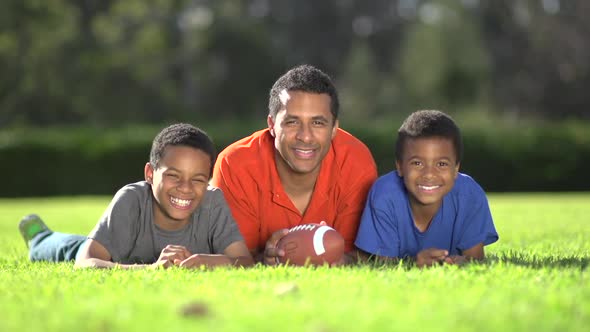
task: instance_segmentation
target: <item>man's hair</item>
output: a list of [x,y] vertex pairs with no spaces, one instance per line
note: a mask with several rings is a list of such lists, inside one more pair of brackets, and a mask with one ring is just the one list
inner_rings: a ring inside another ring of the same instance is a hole
[[396,144],[395,156],[398,161],[402,161],[404,150],[405,142],[409,139],[437,137],[445,138],[451,140],[455,150],[457,164],[461,161],[463,153],[463,144],[460,130],[454,121],[449,115],[437,110],[421,110],[413,113],[405,120],[399,129]]
[[167,147],[170,146],[185,146],[194,148],[200,150],[209,155],[211,162],[210,175],[216,158],[216,151],[212,141],[205,131],[186,123],[177,123],[169,126],[161,130],[153,140],[150,156],[150,163],[154,169],[157,169]]
[[339,109],[339,101],[336,89],[330,77],[320,70],[310,65],[301,65],[291,69],[277,80],[270,91],[269,106],[269,115],[275,120],[277,113],[281,110],[282,104],[279,96],[283,90],[290,91],[297,91],[321,94],[328,94],[331,100],[330,109],[335,121],[338,117]]

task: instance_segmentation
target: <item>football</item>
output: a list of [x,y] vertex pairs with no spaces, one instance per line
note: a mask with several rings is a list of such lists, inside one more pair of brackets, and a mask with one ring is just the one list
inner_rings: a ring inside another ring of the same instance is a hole
[[331,264],[340,260],[344,253],[344,239],[336,230],[329,226],[317,224],[305,224],[292,227],[287,234],[279,240],[277,247],[285,252],[284,256],[279,258],[280,263],[299,266]]

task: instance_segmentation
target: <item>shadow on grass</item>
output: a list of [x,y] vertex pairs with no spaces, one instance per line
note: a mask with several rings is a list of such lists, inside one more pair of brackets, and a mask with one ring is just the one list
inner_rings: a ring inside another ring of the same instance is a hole
[[545,268],[578,268],[585,271],[590,263],[590,257],[586,256],[549,256],[541,257],[527,253],[517,252],[508,252],[508,253],[497,255],[489,255],[488,262],[501,262],[516,265],[529,267],[538,269]]
[[[512,265],[523,266],[536,269],[551,268],[578,268],[583,271],[587,269],[590,264],[590,256],[547,256],[543,257],[533,254],[514,251],[510,251],[506,253],[496,254],[488,254],[484,262],[479,262],[467,263],[464,265],[469,265],[473,264],[490,266],[499,263],[499,262]],[[407,260],[398,260],[380,261],[372,260],[360,264],[378,269],[388,269],[395,268],[408,270],[416,267],[415,261]]]

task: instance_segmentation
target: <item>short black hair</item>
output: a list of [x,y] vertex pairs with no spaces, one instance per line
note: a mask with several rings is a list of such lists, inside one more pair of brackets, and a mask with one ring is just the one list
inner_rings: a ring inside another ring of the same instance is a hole
[[339,101],[336,89],[330,77],[320,70],[308,64],[297,66],[288,71],[276,81],[270,91],[269,102],[269,115],[274,119],[281,108],[281,102],[279,96],[283,90],[290,91],[298,91],[315,93],[320,94],[328,94],[331,100],[331,112],[335,120],[338,119],[339,107]]
[[454,121],[449,115],[437,110],[421,110],[415,112],[408,116],[399,129],[397,138],[395,155],[397,161],[402,161],[405,143],[409,139],[436,137],[440,137],[452,140],[455,151],[458,164],[462,160],[463,152],[463,144],[460,130]]
[[213,142],[206,132],[192,125],[184,123],[176,123],[178,124],[173,124],[161,130],[153,140],[150,156],[150,163],[154,169],[157,169],[167,147],[170,146],[185,146],[194,148],[202,151],[209,155],[211,162],[210,174],[212,174],[212,170],[216,157],[216,151]]

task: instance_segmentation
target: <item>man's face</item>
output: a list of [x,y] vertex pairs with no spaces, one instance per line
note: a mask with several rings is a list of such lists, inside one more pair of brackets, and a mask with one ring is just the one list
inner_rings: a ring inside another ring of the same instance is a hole
[[430,137],[428,138],[409,139],[404,143],[402,161],[396,161],[397,170],[403,180],[409,194],[412,207],[414,211],[423,207],[426,208],[429,206],[438,209],[444,196],[452,189],[460,166],[457,162],[455,149],[450,139],[439,137]]
[[278,154],[277,167],[280,171],[299,174],[318,174],[321,162],[329,150],[333,139],[337,132],[338,122],[333,116],[330,110],[331,100],[329,94],[321,94],[298,91],[284,91],[280,95],[282,106],[274,120],[269,116],[267,121],[275,142],[275,147]]
[[154,216],[156,224],[162,228],[170,230],[182,228],[187,224],[191,215],[198,207],[207,190],[211,164],[210,157],[201,150],[186,146],[167,146],[157,169],[153,168],[150,163],[146,164],[144,172],[146,181],[151,184],[154,200]]

